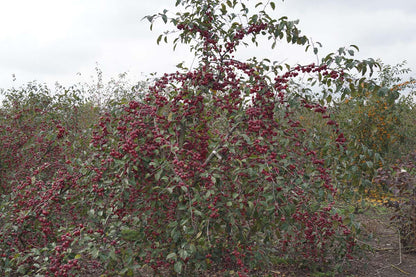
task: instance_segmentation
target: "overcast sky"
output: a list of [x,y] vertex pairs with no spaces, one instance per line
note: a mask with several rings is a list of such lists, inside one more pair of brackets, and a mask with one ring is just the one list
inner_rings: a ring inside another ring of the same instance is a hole
[[[141,20],[144,16],[173,8],[176,0],[15,0],[0,2],[0,88],[16,87],[33,80],[53,86],[56,81],[68,86],[81,81],[90,81],[97,63],[106,78],[115,77],[118,73],[128,72],[129,78],[134,81],[142,79],[151,72],[170,72],[175,70],[175,65],[183,61],[189,64],[193,61],[186,47],[179,47],[174,53],[170,44],[156,45],[157,36],[167,27],[159,23],[152,33],[147,20]],[[416,0],[288,0],[282,1],[276,0],[277,8],[272,14],[277,18],[285,15],[292,19],[300,19],[299,26],[303,34],[323,44],[320,56],[333,51],[340,47],[354,44],[360,47],[359,58],[379,58],[388,64],[396,64],[406,60],[416,76]],[[316,61],[314,56],[305,54],[298,48],[279,47],[272,51],[257,50],[253,48],[244,50],[247,55],[265,55],[272,60],[293,63],[306,63]],[[14,73],[16,80],[12,81]]]

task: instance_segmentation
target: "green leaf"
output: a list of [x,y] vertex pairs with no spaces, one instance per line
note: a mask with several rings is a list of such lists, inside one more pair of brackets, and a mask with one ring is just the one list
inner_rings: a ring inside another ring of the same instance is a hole
[[271,6],[274,11],[275,9],[275,3],[274,2],[270,2],[270,6]]
[[184,249],[180,249],[179,252],[179,254],[180,258],[184,260],[185,259],[189,257],[189,253]]
[[172,239],[173,239],[174,242],[177,242],[181,236],[181,233],[175,228],[176,229],[172,229],[171,234],[170,234]]
[[125,268],[118,273],[122,276],[133,276],[133,272],[134,273],[132,269],[127,267]]
[[196,248],[194,244],[190,244],[190,249],[191,253],[196,253],[197,249],[196,251]]
[[121,230],[121,235],[122,239],[126,240],[127,241],[137,241],[140,237],[140,233],[136,230],[132,229],[128,229],[126,228]]
[[358,52],[359,50],[358,46],[354,45],[350,45],[350,47],[352,47],[356,49]]
[[256,4],[255,7],[256,8],[264,4],[261,2],[260,2]]
[[177,258],[177,254],[173,252],[173,253],[168,254],[166,258],[168,260],[172,259],[176,260]]
[[202,212],[194,208],[193,210],[194,214],[198,216],[202,216],[203,215]]
[[158,181],[159,181],[161,175],[163,171],[163,169],[160,169],[155,175],[155,180]]
[[254,206],[254,203],[252,201],[248,201],[248,205],[251,210]]
[[161,16],[163,21],[164,21],[165,25],[166,24],[168,19],[166,14],[162,14]]
[[329,95],[328,96],[326,99],[327,103],[330,103],[332,101],[332,97],[333,96]]
[[223,16],[224,15],[227,13],[227,9],[224,3],[221,4],[221,9],[220,10]]
[[109,257],[114,261],[118,260],[117,259],[117,255],[115,254],[115,250],[113,247],[109,253]]
[[177,261],[174,265],[174,268],[175,272],[179,274],[182,273],[182,269],[183,265],[181,261]]
[[178,222],[177,221],[173,221],[169,223],[168,226],[170,228],[176,227],[178,224]]
[[91,254],[94,259],[96,259],[99,255],[99,249],[95,248],[92,252]]
[[242,134],[242,136],[245,140],[247,144],[248,143],[250,146],[252,143],[252,142],[250,138],[245,134]]
[[90,209],[88,212],[88,215],[93,216],[95,215],[95,210],[94,209]]

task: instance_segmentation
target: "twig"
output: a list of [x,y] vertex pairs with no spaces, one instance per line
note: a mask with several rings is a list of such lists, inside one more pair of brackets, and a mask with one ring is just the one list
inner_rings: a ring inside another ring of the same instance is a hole
[[399,268],[398,265],[400,265],[402,262],[402,257],[401,242],[400,231],[398,231],[398,236],[399,242],[398,240],[399,246],[399,263],[395,265],[391,264],[391,268],[392,267],[407,275],[411,274]]
[[411,274],[401,269],[395,265],[391,264],[391,267],[394,268],[407,275]]
[[[398,229],[399,254],[399,263],[395,264],[397,265],[390,264],[391,267],[398,270],[399,271],[407,275],[411,274],[399,268],[398,265],[400,265],[402,262],[402,254],[401,241],[400,232]],[[376,270],[378,276],[382,276],[380,274],[380,270],[383,269],[387,268],[390,266],[386,266]],[[379,249],[375,249],[376,251],[391,250],[387,248],[386,248],[383,248]],[[395,249],[390,249],[393,250]]]
[[[218,156],[219,155],[217,151],[220,148],[221,144],[218,144],[210,154],[204,162],[202,166],[203,167],[207,165],[213,157],[214,155]],[[228,139],[232,134],[239,124],[238,122],[229,132],[226,137],[225,140],[226,142]]]
[[206,229],[208,241],[209,246],[211,246],[210,234],[209,231],[209,224],[210,222],[208,218],[207,227],[207,231]]
[[398,264],[399,266],[402,262],[402,258],[401,243],[400,230],[398,230],[398,238],[399,242],[398,240],[399,246],[399,264]]
[[396,248],[375,248],[374,251],[387,251],[398,250]]

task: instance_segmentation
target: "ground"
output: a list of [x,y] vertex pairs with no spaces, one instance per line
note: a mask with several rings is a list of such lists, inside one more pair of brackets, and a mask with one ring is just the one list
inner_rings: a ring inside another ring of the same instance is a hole
[[355,276],[372,276],[383,277],[416,276],[416,253],[405,253],[399,246],[399,234],[397,229],[390,224],[391,210],[374,207],[357,216],[362,225],[361,244],[368,244],[372,249],[366,252],[366,257],[361,260],[354,263]]
[[362,225],[358,243],[368,250],[364,251],[362,258],[357,260],[352,263],[352,267],[346,272],[334,275],[330,273],[314,273],[306,272],[302,270],[294,268],[290,268],[275,270],[271,273],[279,272],[271,276],[299,277],[308,276],[316,276],[363,277],[403,277],[405,276],[416,277],[416,252],[405,253],[399,246],[399,234],[396,228],[390,224],[391,211],[387,208],[374,206],[356,216],[356,218]]

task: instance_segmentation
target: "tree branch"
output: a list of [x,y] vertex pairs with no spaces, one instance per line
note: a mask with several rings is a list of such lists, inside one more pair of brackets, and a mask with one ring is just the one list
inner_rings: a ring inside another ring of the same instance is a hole
[[[210,154],[204,162],[202,166],[203,167],[205,167],[210,161],[213,157],[215,155],[220,157],[217,151],[220,147],[222,147],[219,143]],[[225,141],[227,141],[230,136],[231,136],[234,131],[238,126],[241,123],[239,122],[230,130],[225,138]]]

